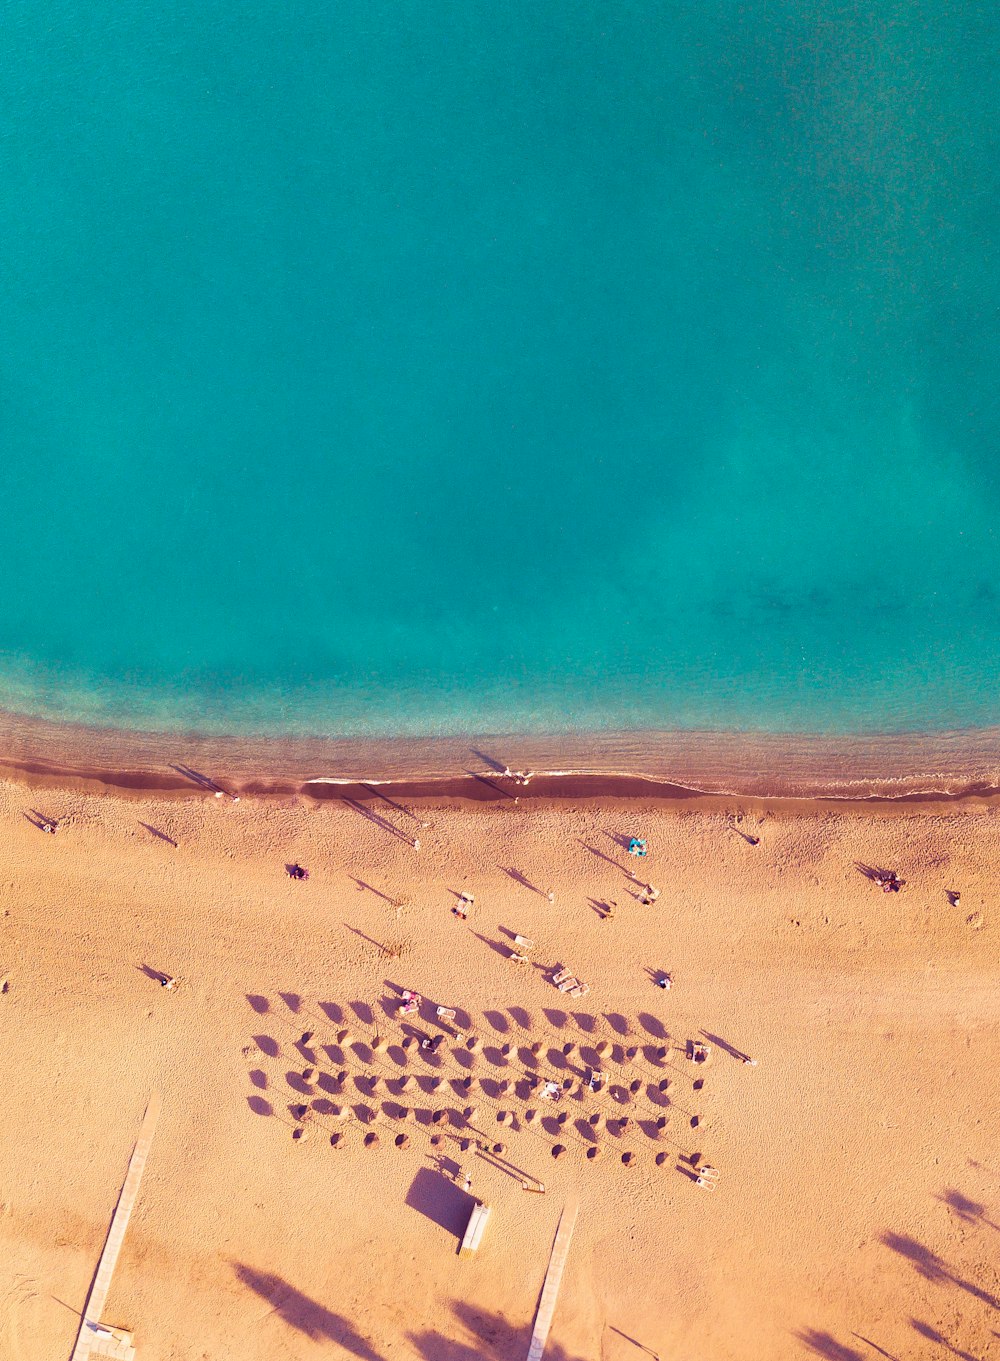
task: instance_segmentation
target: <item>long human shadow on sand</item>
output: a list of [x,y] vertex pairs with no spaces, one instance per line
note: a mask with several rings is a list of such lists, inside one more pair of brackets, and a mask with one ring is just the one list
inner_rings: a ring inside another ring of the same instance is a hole
[[271,1305],[272,1312],[280,1316],[287,1325],[313,1341],[325,1339],[332,1341],[352,1355],[367,1361],[386,1361],[381,1353],[375,1351],[367,1340],[357,1332],[350,1322],[304,1294],[276,1275],[259,1271],[245,1264],[237,1262],[231,1264],[238,1279]]
[[[527,1352],[532,1330],[531,1323],[515,1325],[501,1315],[483,1310],[461,1301],[454,1301],[452,1310],[465,1335],[459,1338],[450,1338],[439,1332],[427,1331],[409,1334],[409,1340],[423,1361],[482,1361],[486,1355],[494,1361],[522,1361]],[[550,1339],[545,1349],[546,1361],[591,1361],[578,1353],[569,1351],[557,1342]]]

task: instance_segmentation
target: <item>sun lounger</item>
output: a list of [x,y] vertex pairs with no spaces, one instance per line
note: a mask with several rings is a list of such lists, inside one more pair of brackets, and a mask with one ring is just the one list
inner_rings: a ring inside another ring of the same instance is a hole
[[528,956],[526,954],[518,952],[511,948],[509,955],[511,961],[519,964],[529,962]]
[[514,938],[515,944],[525,949],[532,949],[535,942],[517,933]]
[[568,993],[579,986],[578,981],[572,976],[564,979],[560,982],[556,984],[558,990],[563,993]]
[[456,1010],[441,1006],[436,1007],[436,1014],[438,1018],[450,1021],[456,1021]]
[[590,990],[590,985],[585,983],[579,983],[569,989],[569,995],[575,998],[579,998],[585,996]]
[[568,968],[560,967],[553,975],[552,980],[557,986],[565,980],[571,977],[571,972]]

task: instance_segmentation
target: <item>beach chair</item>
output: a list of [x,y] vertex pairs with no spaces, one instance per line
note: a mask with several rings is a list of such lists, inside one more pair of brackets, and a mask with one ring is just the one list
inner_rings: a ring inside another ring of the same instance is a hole
[[533,941],[517,933],[514,938],[515,944],[524,949],[530,950],[534,945]]
[[510,961],[516,963],[521,964],[528,963],[529,959],[527,955],[523,953],[520,953],[513,949],[510,949],[509,956]]
[[436,1015],[439,1019],[454,1022],[456,1019],[456,1010],[441,1006],[437,1006],[436,1011]]
[[565,980],[571,977],[571,972],[568,968],[560,967],[553,973],[552,982],[557,986]]
[[589,984],[578,982],[576,986],[569,988],[569,995],[574,998],[579,998],[588,994],[591,990]]
[[556,984],[558,990],[562,993],[568,993],[579,986],[578,981],[572,975]]

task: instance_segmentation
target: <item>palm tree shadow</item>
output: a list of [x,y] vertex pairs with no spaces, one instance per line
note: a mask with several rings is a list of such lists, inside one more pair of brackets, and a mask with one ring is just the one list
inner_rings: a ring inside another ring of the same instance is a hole
[[926,1279],[937,1284],[951,1284],[996,1310],[1000,1310],[1000,1299],[968,1280],[956,1275],[938,1255],[911,1237],[888,1232],[880,1237],[883,1244],[910,1262],[918,1273]]
[[808,1328],[796,1332],[795,1336],[809,1352],[828,1361],[866,1361],[860,1350],[839,1342],[828,1332]]
[[238,1279],[270,1304],[273,1312],[280,1316],[287,1325],[314,1341],[326,1339],[335,1343],[345,1351],[365,1361],[385,1361],[384,1357],[373,1349],[367,1340],[357,1332],[349,1321],[297,1290],[277,1275],[261,1272],[242,1263],[232,1263],[233,1270]]
[[[515,1325],[499,1314],[493,1314],[462,1301],[453,1301],[452,1309],[465,1334],[460,1338],[449,1338],[440,1333],[428,1331],[408,1335],[422,1361],[482,1361],[485,1355],[496,1361],[522,1361],[527,1352],[532,1330],[531,1324]],[[545,1349],[546,1361],[589,1361],[550,1339]]]

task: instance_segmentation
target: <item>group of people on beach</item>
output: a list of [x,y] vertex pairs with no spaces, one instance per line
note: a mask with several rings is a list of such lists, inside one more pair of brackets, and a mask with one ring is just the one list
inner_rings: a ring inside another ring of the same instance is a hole
[[861,862],[855,862],[856,869],[876,886],[886,893],[898,893],[907,882],[901,879],[895,871],[867,865]]

